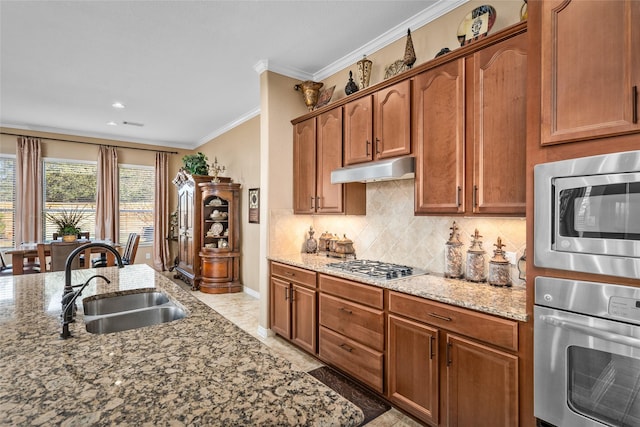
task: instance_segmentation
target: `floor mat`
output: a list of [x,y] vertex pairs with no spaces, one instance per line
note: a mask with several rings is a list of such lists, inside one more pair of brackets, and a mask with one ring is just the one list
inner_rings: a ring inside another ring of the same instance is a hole
[[310,371],[308,373],[360,408],[364,412],[365,419],[361,425],[364,425],[374,419],[391,409],[391,406],[385,401],[373,393],[331,368],[324,366]]

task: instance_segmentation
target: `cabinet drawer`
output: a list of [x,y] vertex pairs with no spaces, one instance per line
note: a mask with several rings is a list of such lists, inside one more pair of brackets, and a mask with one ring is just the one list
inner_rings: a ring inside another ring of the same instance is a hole
[[315,272],[296,267],[273,262],[271,264],[271,271],[272,275],[276,275],[289,281],[295,281],[295,282],[308,287],[315,288],[316,286],[316,274]]
[[321,291],[361,304],[367,305],[374,308],[383,309],[383,289],[338,278],[324,275],[320,275],[319,280],[319,286]]
[[320,329],[319,352],[320,358],[326,362],[339,368],[381,393],[383,390],[383,353],[373,350],[328,329],[321,326]]
[[360,343],[368,346],[380,351],[384,351],[384,315],[383,311],[369,308],[337,298],[327,295],[321,294],[320,299],[320,324],[332,330],[340,333]]
[[514,351],[518,351],[518,323],[513,321],[461,308],[391,291],[389,295],[389,311],[398,314],[454,332],[458,333],[501,347]]

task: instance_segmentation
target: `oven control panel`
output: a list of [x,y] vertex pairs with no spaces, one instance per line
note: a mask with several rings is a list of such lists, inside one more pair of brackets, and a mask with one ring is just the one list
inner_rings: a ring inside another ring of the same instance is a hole
[[636,322],[640,322],[640,299],[616,296],[611,296],[609,299],[608,313],[613,316]]

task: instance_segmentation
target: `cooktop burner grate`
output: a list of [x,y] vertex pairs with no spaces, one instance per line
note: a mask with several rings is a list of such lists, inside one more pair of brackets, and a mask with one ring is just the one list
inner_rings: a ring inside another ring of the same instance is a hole
[[378,279],[389,280],[399,279],[412,276],[428,274],[425,270],[403,265],[367,260],[351,260],[347,261],[327,264],[327,267],[361,276]]

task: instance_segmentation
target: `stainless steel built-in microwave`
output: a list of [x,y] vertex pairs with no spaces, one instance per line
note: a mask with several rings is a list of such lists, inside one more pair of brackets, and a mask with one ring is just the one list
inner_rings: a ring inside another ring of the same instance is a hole
[[634,278],[640,278],[640,151],[625,152],[567,160],[537,165],[534,169],[535,186],[534,227],[535,242],[534,261],[536,266],[565,270]]

